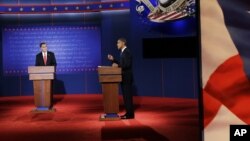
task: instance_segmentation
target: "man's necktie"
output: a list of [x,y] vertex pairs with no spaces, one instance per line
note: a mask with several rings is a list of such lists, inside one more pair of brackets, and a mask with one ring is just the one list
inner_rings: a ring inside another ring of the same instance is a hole
[[43,58],[45,66],[46,65],[47,59],[47,57],[45,53],[44,52],[44,57]]

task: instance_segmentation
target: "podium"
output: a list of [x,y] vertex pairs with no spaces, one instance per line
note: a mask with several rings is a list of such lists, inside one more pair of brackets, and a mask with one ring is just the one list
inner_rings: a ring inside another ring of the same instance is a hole
[[53,66],[29,66],[28,69],[29,76],[29,80],[33,80],[34,98],[35,106],[37,107],[31,112],[54,112],[55,110],[52,106],[52,96],[53,98],[52,91],[52,80],[54,79],[55,67]]
[[100,120],[120,120],[120,116],[118,115],[119,109],[119,98],[118,100],[119,92],[119,84],[122,80],[121,72],[121,68],[116,67],[104,66],[98,66],[99,82],[101,83],[102,89],[103,98],[104,110],[104,115],[103,113],[100,117]]

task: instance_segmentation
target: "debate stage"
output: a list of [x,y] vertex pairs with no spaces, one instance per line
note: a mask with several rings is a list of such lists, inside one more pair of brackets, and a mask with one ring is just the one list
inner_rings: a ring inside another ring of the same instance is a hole
[[[82,141],[115,140],[152,141],[199,141],[199,128],[198,105],[198,101],[193,99],[173,98],[147,97],[134,97],[135,109],[135,119],[130,120],[110,121],[99,121],[99,117],[103,112],[103,106],[102,95],[98,94],[88,94],[70,95],[54,95],[54,106],[57,111],[53,113],[33,113],[29,112],[34,108],[33,96],[7,97],[0,97],[0,137],[1,141],[73,141]],[[120,105],[120,114],[123,114],[124,108]],[[120,96],[120,103],[122,102],[122,98]]]

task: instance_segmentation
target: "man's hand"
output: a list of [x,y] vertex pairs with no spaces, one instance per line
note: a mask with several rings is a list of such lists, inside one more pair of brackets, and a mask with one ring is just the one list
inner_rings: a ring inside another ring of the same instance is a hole
[[108,60],[113,61],[114,59],[114,57],[112,55],[108,54]]
[[112,66],[113,67],[118,67],[118,64],[117,63],[113,63]]

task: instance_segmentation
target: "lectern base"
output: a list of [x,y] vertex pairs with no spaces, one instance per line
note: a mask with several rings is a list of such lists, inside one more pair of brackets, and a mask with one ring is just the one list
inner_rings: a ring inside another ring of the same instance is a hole
[[100,116],[99,120],[102,121],[109,121],[120,120],[121,119],[119,115],[117,114],[104,114],[100,115]]
[[57,110],[55,108],[51,108],[41,107],[42,108],[38,107],[34,109],[30,112],[35,113],[45,113],[50,112],[54,112]]

